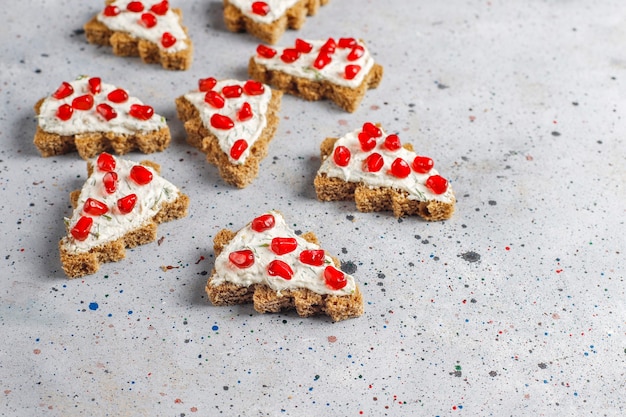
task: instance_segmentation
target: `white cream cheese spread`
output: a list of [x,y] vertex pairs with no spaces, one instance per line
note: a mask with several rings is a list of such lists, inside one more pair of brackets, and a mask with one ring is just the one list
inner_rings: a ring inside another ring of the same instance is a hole
[[264,13],[255,13],[253,9],[253,3],[260,3],[254,0],[229,0],[230,3],[236,7],[246,16],[253,20],[253,21],[265,24],[269,24],[275,21],[285,14],[285,12],[300,0],[264,0],[265,6],[263,7]]

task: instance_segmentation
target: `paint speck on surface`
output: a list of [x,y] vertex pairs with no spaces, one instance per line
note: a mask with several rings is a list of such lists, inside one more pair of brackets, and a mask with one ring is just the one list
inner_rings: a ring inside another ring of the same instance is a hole
[[219,326],[215,325],[213,325],[211,329],[214,331],[218,331],[219,330]]
[[473,263],[480,261],[481,257],[481,255],[473,251],[468,251],[459,255],[462,259],[468,262]]
[[328,340],[329,343],[335,343],[337,341],[337,337],[335,336],[328,336],[327,340]]
[[89,305],[89,309],[93,311],[97,310],[99,307],[98,303],[94,302],[91,302]]

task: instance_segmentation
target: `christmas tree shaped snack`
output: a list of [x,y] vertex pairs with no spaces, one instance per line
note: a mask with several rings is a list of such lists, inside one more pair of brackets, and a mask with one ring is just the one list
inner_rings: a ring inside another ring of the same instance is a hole
[[62,82],[55,92],[48,97],[40,99],[35,106],[38,124],[34,139],[34,143],[42,155],[46,157],[77,151],[82,158],[87,159],[105,151],[121,154],[136,150],[146,153],[161,151],[168,147],[171,139],[169,128],[166,123],[165,118],[155,113],[152,107],[141,102],[138,98],[130,96],[127,90],[102,82],[100,77],[82,76],[71,82]]
[[375,124],[367,122],[362,127],[340,138],[328,138],[321,144],[321,153],[322,163],[314,180],[314,184],[318,199],[322,201],[347,200],[354,199],[358,210],[365,212],[392,210],[396,217],[411,215],[417,215],[431,221],[449,219],[453,214],[456,200],[452,189],[447,180],[438,173],[431,158],[415,153],[411,144],[401,144],[399,136],[395,134],[387,134]]
[[206,285],[206,291],[212,304],[220,306],[252,302],[256,311],[263,313],[294,309],[302,318],[323,313],[336,321],[360,316],[363,312],[363,299],[354,278],[340,270],[338,261],[326,253],[320,246],[315,235],[310,232],[298,235],[287,226],[282,215],[276,211],[271,211],[255,218],[243,228],[236,232],[224,229],[214,237],[215,267]]
[[137,163],[119,158],[107,153],[102,153],[96,159],[88,161],[88,178],[81,190],[75,191],[69,196],[74,209],[71,217],[65,220],[68,233],[59,243],[61,261],[63,269],[69,278],[75,278],[94,273],[98,270],[101,263],[119,261],[125,257],[125,248],[131,248],[154,241],[157,235],[157,224],[186,216],[189,200],[178,188],[159,175],[159,165],[148,161]]

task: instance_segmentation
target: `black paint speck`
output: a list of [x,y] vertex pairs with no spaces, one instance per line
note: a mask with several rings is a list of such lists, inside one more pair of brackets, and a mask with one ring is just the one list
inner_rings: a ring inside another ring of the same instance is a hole
[[464,253],[460,255],[457,256],[459,256],[466,261],[472,263],[480,261],[481,255],[475,252],[471,251]]
[[346,219],[350,221],[354,221],[354,216],[352,215],[348,215],[347,214]]
[[494,377],[498,376],[497,375],[497,372],[495,371],[490,371],[489,374],[489,376]]
[[497,205],[497,202],[494,200],[489,200],[488,203],[489,205],[493,206]]
[[557,131],[553,131],[552,133],[551,131],[551,135],[557,137],[561,135],[561,133]]
[[539,363],[538,366],[541,369],[546,369],[547,367],[547,365],[546,364],[542,362],[543,363]]
[[357,265],[352,261],[347,261],[343,262],[342,260],[341,265],[341,270],[348,274],[354,274],[357,270]]

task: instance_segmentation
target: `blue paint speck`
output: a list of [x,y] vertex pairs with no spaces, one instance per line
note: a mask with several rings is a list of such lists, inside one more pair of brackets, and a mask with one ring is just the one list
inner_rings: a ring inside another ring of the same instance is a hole
[[216,331],[220,328],[216,325],[213,325],[212,328],[213,331]]
[[98,303],[94,302],[91,302],[89,305],[89,309],[93,311],[97,310],[99,307]]

